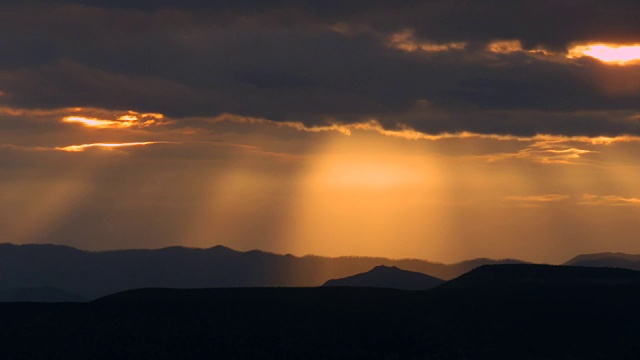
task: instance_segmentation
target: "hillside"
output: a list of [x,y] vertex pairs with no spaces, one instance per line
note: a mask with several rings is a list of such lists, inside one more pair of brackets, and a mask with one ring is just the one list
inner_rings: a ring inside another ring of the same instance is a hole
[[640,255],[633,255],[621,253],[598,253],[596,254],[590,254],[580,255],[566,262],[565,265],[595,267],[608,267],[623,268],[635,270],[640,270]]
[[323,284],[323,286],[369,287],[398,289],[405,290],[426,290],[442,284],[445,281],[422,273],[403,270],[396,267],[389,267],[380,265],[367,272],[339,279],[332,279]]
[[611,285],[603,287],[589,283],[577,288],[564,286],[545,291],[525,284],[516,290],[507,287],[488,290],[468,287],[451,288],[441,287],[426,291],[407,291],[373,288],[326,287],[314,288],[166,289],[139,289],[111,295],[89,303],[70,304],[26,304],[8,303],[0,304],[0,343],[12,345],[3,348],[3,357],[33,359],[174,359],[178,358],[267,359],[517,359],[630,359],[640,358],[640,335],[636,325],[640,320],[640,308],[636,305],[640,290],[638,285]]
[[631,285],[640,284],[640,272],[628,269],[610,268],[599,268],[572,266],[542,265],[534,264],[508,264],[506,265],[484,265],[445,283],[442,287],[451,289],[456,288],[481,289],[486,288],[490,289],[511,288],[527,288],[532,289],[544,286],[572,287],[579,286],[590,286],[594,287],[618,285]]

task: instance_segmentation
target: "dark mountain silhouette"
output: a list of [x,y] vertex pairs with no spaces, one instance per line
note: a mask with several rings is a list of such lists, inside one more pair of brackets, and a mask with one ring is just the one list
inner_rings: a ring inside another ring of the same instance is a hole
[[36,287],[34,288],[13,288],[0,290],[0,302],[82,302],[87,301],[87,299],[77,294],[52,287]]
[[37,287],[50,286],[69,291],[91,299],[129,289],[152,287],[185,288],[228,287],[282,287],[319,286],[330,279],[340,278],[367,271],[377,265],[394,266],[411,271],[421,272],[443,279],[451,279],[483,264],[502,263],[522,263],[516,260],[499,260],[479,259],[448,265],[412,259],[399,260],[365,257],[348,257],[330,258],[315,256],[296,257],[291,255],[281,255],[258,251],[239,252],[222,246],[217,246],[207,249],[172,247],[154,250],[130,250],[91,252],[60,245],[24,245],[0,244],[0,289],[20,287]]
[[640,272],[628,269],[610,268],[602,268],[571,266],[529,264],[507,264],[505,265],[485,265],[477,268],[465,274],[442,285],[443,288],[470,288],[474,289],[487,288],[523,287],[534,288],[541,286],[576,286],[629,285],[640,284]]
[[623,268],[635,270],[640,270],[640,255],[633,255],[621,253],[598,253],[596,254],[587,254],[578,256],[566,262],[565,265],[595,267],[610,267]]
[[403,270],[394,266],[390,267],[380,265],[367,272],[339,279],[333,279],[325,282],[323,286],[369,287],[388,288],[406,290],[426,290],[442,284],[445,281],[422,273]]
[[[442,286],[426,291],[406,291],[390,289],[341,287],[292,288],[174,289],[138,289],[115,294],[87,303],[0,303],[0,343],[4,344],[2,356],[8,359],[177,359],[286,359],[600,359],[640,359],[639,306],[640,286],[631,284],[600,285],[586,282],[583,287],[561,286],[542,290],[534,283],[525,281],[516,286],[487,288]],[[552,270],[535,267],[520,271],[516,278],[530,276],[547,281]],[[493,277],[499,267],[486,267],[473,273]],[[567,272],[565,279],[581,279],[583,274]]]

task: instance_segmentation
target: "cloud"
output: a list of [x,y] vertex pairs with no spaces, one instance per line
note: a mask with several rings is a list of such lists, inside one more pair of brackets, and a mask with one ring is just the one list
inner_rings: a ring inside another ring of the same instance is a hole
[[571,196],[568,195],[556,194],[548,194],[544,195],[540,195],[518,196],[507,196],[505,199],[509,201],[541,203],[562,201],[567,199]]
[[601,196],[603,195],[584,194],[579,202],[580,205],[595,206],[640,206],[640,199],[633,197],[625,197],[614,195],[609,195]]
[[573,147],[569,147],[561,143],[555,142],[550,143],[542,141],[543,142],[533,142],[528,146],[514,153],[503,153],[484,156],[490,161],[497,161],[509,159],[522,159],[544,164],[573,164],[584,163],[582,155],[592,153],[592,150],[581,149]]
[[[134,127],[141,128],[156,125],[166,125],[169,123],[164,120],[164,115],[157,113],[145,113],[141,114],[134,111],[128,111],[125,115],[121,115],[114,119],[102,119],[80,116],[65,116],[62,120],[62,122],[69,123],[77,123],[88,127],[97,128],[130,128]],[[83,111],[80,109],[76,111]]]
[[[436,151],[445,156],[458,157],[471,161],[480,161],[492,163],[510,161],[555,165],[594,165],[601,166],[611,161],[607,147],[630,143],[628,150],[618,147],[616,151],[622,155],[640,141],[640,136],[631,135],[609,136],[572,136],[549,134],[540,134],[529,136],[466,131],[452,132],[431,132],[423,131],[401,123],[389,126],[376,119],[372,118],[357,122],[343,122],[331,120],[318,124],[309,124],[299,121],[276,121],[265,118],[226,113],[212,117],[173,117],[160,113],[143,113],[132,110],[111,110],[96,108],[31,109],[4,107],[0,109],[0,128],[5,129],[1,137],[5,144],[42,149],[82,150],[107,146],[93,144],[169,143],[174,144],[233,144],[253,146],[254,142],[263,142],[266,135],[271,139],[266,149],[261,147],[251,150],[267,155],[295,159],[308,153],[313,146],[320,146],[331,134],[348,136],[369,133],[377,134],[390,139],[406,140],[435,144],[426,146],[424,151]],[[296,139],[297,146],[293,146],[292,139]],[[302,140],[306,145],[299,145]]]
[[405,30],[392,34],[388,37],[387,46],[407,52],[424,52],[428,53],[437,52],[442,52],[456,50],[462,50],[466,48],[467,44],[464,42],[460,42],[440,43],[442,44],[420,41],[415,38],[413,31],[409,30]]
[[589,56],[597,59],[603,62],[620,65],[628,65],[638,63],[640,60],[640,45],[636,44],[617,44],[595,43],[594,44],[576,45],[569,49],[568,57],[575,58]]
[[99,143],[76,145],[71,145],[63,147],[57,148],[55,149],[57,150],[71,152],[81,152],[91,148],[110,149],[115,149],[123,147],[140,146],[144,146],[148,145],[157,144],[161,142],[133,142],[131,143]]
[[310,127],[331,120],[343,123],[362,123],[374,118],[387,129],[394,129],[398,123],[425,133],[474,133],[531,136],[541,132],[559,135],[607,135],[640,134],[639,122],[626,120],[635,113],[640,99],[640,66],[612,67],[591,58],[566,59],[567,49],[575,44],[595,41],[617,43],[638,42],[637,4],[626,1],[607,2],[606,12],[593,1],[578,4],[574,2],[441,1],[435,2],[403,1],[282,1],[268,3],[253,1],[226,2],[178,1],[143,2],[132,6],[123,2],[83,1],[31,4],[18,3],[4,8],[0,16],[0,38],[6,55],[0,61],[1,105],[16,108],[44,109],[83,107],[136,110],[142,113],[157,112],[175,118],[203,116],[212,117],[227,113],[284,122],[297,121]]
[[486,0],[481,2],[469,0],[420,1],[412,0],[280,0],[267,2],[254,0],[218,1],[187,0],[183,1],[171,0],[132,2],[120,0],[111,1],[99,0],[68,0],[63,2],[50,2],[56,4],[63,3],[65,8],[99,8],[125,13],[155,13],[180,12],[216,15],[227,22],[239,18],[258,17],[274,25],[314,26],[318,23],[345,23],[371,27],[380,30],[399,31],[405,28],[414,28],[420,36],[429,37],[441,42],[473,40],[487,42],[498,39],[520,39],[526,49],[539,45],[562,49],[574,42],[598,39],[602,41],[607,40],[628,41],[638,36],[640,27],[635,16],[640,10],[640,5],[633,1],[619,0],[610,1],[604,6],[596,0],[575,1],[563,0],[548,2],[529,0],[515,2],[506,0]]
[[223,114],[214,118],[202,119],[203,122],[217,123],[222,122],[230,122],[240,124],[259,124],[292,129],[304,132],[337,132],[348,136],[354,131],[371,131],[382,135],[410,140],[427,140],[434,141],[450,139],[484,139],[502,141],[531,142],[531,149],[537,149],[541,153],[555,154],[561,156],[568,156],[584,154],[591,151],[577,149],[568,147],[567,143],[581,143],[595,145],[608,145],[621,142],[640,142],[640,136],[627,135],[615,136],[568,136],[549,134],[537,134],[533,136],[525,136],[477,133],[466,131],[451,133],[447,132],[441,133],[430,133],[419,131],[405,125],[399,125],[397,129],[387,129],[378,120],[370,119],[366,121],[353,123],[344,123],[328,121],[326,125],[307,125],[301,122],[291,121],[276,121],[263,118],[250,117],[233,114]]

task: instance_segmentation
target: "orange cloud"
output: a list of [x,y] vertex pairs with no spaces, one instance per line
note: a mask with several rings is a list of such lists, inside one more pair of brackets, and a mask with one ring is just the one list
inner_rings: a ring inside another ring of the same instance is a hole
[[227,121],[244,124],[260,124],[284,128],[288,128],[303,132],[317,133],[334,131],[349,136],[356,131],[363,131],[374,132],[384,136],[416,141],[423,140],[429,141],[474,139],[526,143],[525,147],[516,152],[491,154],[471,157],[475,159],[482,159],[491,162],[513,159],[525,160],[545,164],[575,164],[588,162],[582,156],[598,151],[583,147],[598,146],[605,146],[620,143],[640,142],[640,136],[631,135],[607,136],[570,136],[547,134],[539,134],[532,136],[525,136],[494,134],[485,134],[469,132],[446,133],[432,134],[421,132],[405,125],[399,124],[397,129],[386,129],[381,123],[374,119],[357,123],[347,123],[331,122],[326,125],[316,126],[308,126],[300,122],[279,122],[261,118],[246,117],[232,114],[223,114],[208,121],[217,122]]
[[68,123],[79,123],[83,125],[88,127],[99,128],[127,128],[135,125],[136,124],[130,121],[110,120],[82,117],[84,116],[68,116],[64,117],[62,121]]
[[514,52],[523,51],[522,45],[520,40],[498,40],[500,41],[495,41],[488,44],[486,48],[488,51],[496,53],[506,54]]
[[522,196],[509,196],[504,199],[511,201],[526,202],[555,202],[565,200],[569,198],[569,195],[553,194],[548,194],[544,195]]
[[405,30],[390,35],[387,40],[387,46],[407,52],[414,52],[418,51],[427,52],[441,52],[455,50],[462,50],[466,48],[467,44],[464,42],[434,43],[426,42],[418,40],[414,35],[414,32],[410,30]]
[[613,195],[601,196],[590,194],[584,194],[581,199],[579,203],[580,205],[599,206],[640,206],[640,198],[628,198],[620,196]]
[[627,65],[636,63],[640,63],[640,44],[634,44],[628,45],[605,43],[593,43],[595,44],[576,45],[569,49],[568,56],[570,58],[578,58],[588,56],[609,64],[623,65]]
[[[78,115],[66,116],[62,119],[62,122],[69,123],[78,123],[87,127],[103,129],[106,128],[127,128],[136,127],[140,128],[155,125],[164,125],[169,123],[164,120],[164,115],[157,113],[140,113],[133,111],[128,111],[127,114],[118,116],[114,119],[103,119]],[[73,110],[78,111],[78,112],[83,110],[81,108]]]
[[55,149],[57,150],[71,152],[82,152],[88,149],[93,148],[101,148],[110,149],[123,147],[140,146],[144,146],[154,144],[163,143],[165,142],[131,142],[127,143],[97,143],[77,145],[72,145],[64,147],[59,147]]
[[536,142],[523,149],[513,153],[503,153],[481,156],[491,162],[512,159],[517,159],[526,160],[542,164],[566,164],[564,165],[583,163],[582,159],[582,155],[593,152],[592,150],[581,149],[573,147],[567,147],[561,144],[548,145],[544,143]]
[[316,126],[308,126],[300,122],[289,121],[285,122],[274,121],[266,119],[241,116],[226,113],[209,120],[213,122],[221,122],[225,121],[243,124],[262,124],[284,128],[288,128],[303,132],[317,133],[334,131],[349,136],[355,131],[369,131],[376,132],[382,135],[410,140],[427,140],[434,141],[446,139],[464,139],[469,138],[488,139],[508,141],[531,141],[535,137],[521,137],[510,135],[488,134],[483,134],[467,132],[431,134],[421,132],[404,125],[400,125],[398,130],[390,130],[385,128],[381,123],[374,119],[362,122],[345,124],[337,122],[331,122],[326,125]]

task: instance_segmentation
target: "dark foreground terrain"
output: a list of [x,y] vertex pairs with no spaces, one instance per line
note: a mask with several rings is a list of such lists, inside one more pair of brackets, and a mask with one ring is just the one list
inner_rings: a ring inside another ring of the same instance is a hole
[[428,291],[406,291],[386,289],[329,287],[313,288],[252,288],[179,290],[171,289],[141,289],[116,294],[88,303],[0,303],[0,339],[3,359],[297,359],[640,359],[640,287],[637,272],[607,269],[569,270],[564,267],[525,267],[494,266],[480,268],[465,277]]

